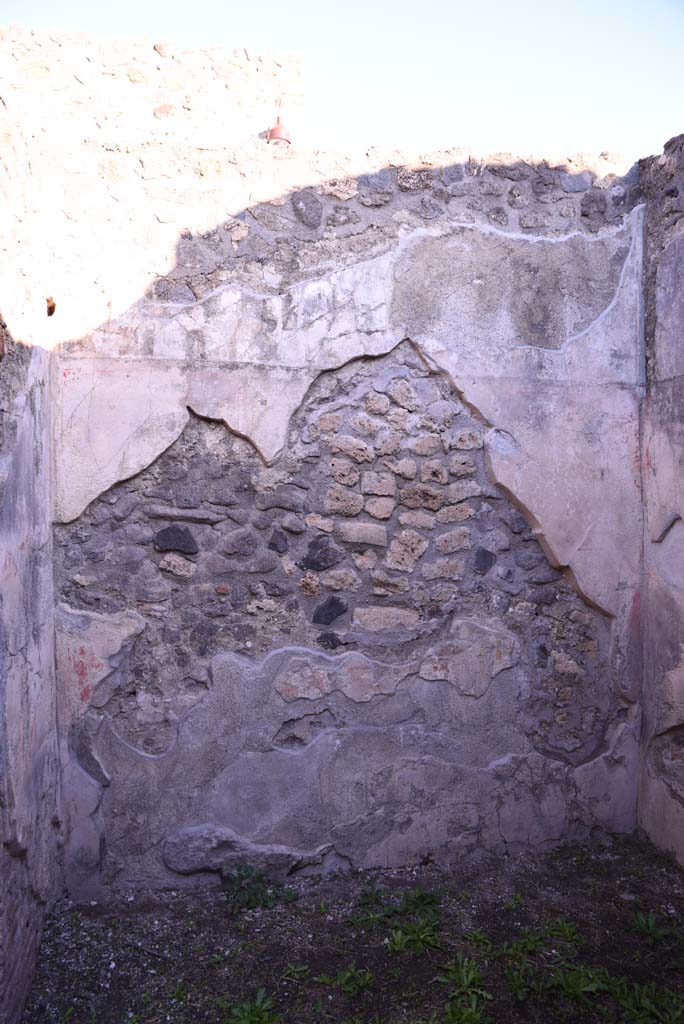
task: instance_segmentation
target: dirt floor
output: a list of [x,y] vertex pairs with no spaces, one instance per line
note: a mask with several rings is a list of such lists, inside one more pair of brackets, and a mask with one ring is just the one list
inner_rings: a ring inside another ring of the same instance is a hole
[[285,886],[274,886],[246,867],[227,876],[223,893],[128,893],[117,906],[60,904],[47,924],[35,982],[22,1024],[261,1024],[323,1022],[342,1024],[498,1024],[505,1022],[628,1022],[632,1024],[684,1024],[684,871],[644,843],[623,838],[447,871],[431,866],[294,880]]

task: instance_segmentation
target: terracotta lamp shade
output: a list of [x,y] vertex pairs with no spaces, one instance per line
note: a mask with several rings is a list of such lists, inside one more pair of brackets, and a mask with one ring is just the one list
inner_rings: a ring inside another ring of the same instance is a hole
[[278,117],[274,126],[267,131],[267,139],[268,143],[272,143],[289,145],[291,142],[291,137],[289,131],[283,126],[279,117]]

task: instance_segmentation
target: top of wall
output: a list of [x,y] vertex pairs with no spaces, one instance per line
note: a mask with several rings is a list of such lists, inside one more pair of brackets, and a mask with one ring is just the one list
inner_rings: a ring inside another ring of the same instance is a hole
[[[281,202],[296,189],[370,172],[386,167],[513,164],[519,159],[539,163],[539,158],[475,154],[465,145],[434,153],[370,150],[334,152],[307,147],[300,60],[295,56],[212,49],[182,51],[154,41],[97,41],[84,36],[11,27],[0,31],[0,187],[4,200],[0,214],[0,279],[3,285],[3,314],[15,339],[49,348],[84,336],[119,315],[142,296],[152,281],[173,267],[179,235],[206,232],[259,202]],[[549,162],[570,172],[612,181],[626,169],[610,155],[580,155]],[[263,135],[280,111],[293,132],[293,144],[288,150],[268,145]],[[57,299],[58,315],[48,320],[44,302],[49,295]]]

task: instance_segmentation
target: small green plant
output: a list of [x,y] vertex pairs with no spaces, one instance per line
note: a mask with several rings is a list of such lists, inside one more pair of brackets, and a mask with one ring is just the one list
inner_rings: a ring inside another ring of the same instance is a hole
[[414,921],[409,921],[404,923],[398,928],[391,930],[387,943],[388,953],[399,953],[408,952],[421,954],[430,948],[438,948],[440,944],[439,933],[439,923],[437,917],[425,915]]
[[388,906],[377,909],[370,909],[363,913],[355,916],[350,919],[350,923],[359,927],[371,930],[377,928],[388,920],[388,918],[395,914],[395,908]]
[[521,908],[524,904],[524,899],[520,891],[516,891],[512,898],[508,902],[504,904],[504,910],[510,911]]
[[398,909],[398,914],[413,915],[420,914],[427,910],[431,910],[435,908],[439,905],[439,898],[433,893],[418,886],[411,892],[405,894]]
[[625,1020],[631,1024],[684,1024],[684,995],[660,988],[654,983],[640,984],[631,982],[624,978],[607,978],[606,987],[610,994],[625,1013]]
[[548,936],[573,945],[579,945],[581,941],[581,937],[575,923],[559,917],[550,921],[546,929]]
[[354,996],[371,987],[374,979],[372,973],[367,970],[359,970],[354,966],[349,966],[338,971],[335,981],[336,987],[346,994]]
[[222,879],[222,884],[227,902],[232,913],[236,913],[244,909],[252,909],[260,907],[270,908],[274,905],[277,899],[276,893],[262,872],[249,865],[238,864],[233,872],[224,872]]
[[511,944],[511,949],[525,956],[533,956],[543,951],[546,946],[546,938],[544,934],[529,928],[525,928],[520,931],[519,937]]
[[533,970],[529,963],[525,962],[521,963],[514,963],[507,966],[505,970],[505,976],[507,980],[515,999],[519,1002],[523,1002],[535,990]]
[[587,1004],[591,1002],[590,998],[598,993],[606,991],[606,985],[607,973],[602,969],[593,969],[584,965],[571,963],[559,960],[546,981],[546,987],[571,1001]]
[[339,970],[335,976],[323,974],[315,978],[319,982],[338,989],[348,995],[356,995],[370,987],[374,980],[373,975],[370,971],[357,969],[354,965]]
[[302,980],[309,976],[311,970],[309,966],[305,965],[300,965],[288,963],[283,974],[283,979]]
[[443,1024],[490,1024],[490,1019],[485,1015],[483,1005],[474,997],[466,1002],[448,1002],[443,1018]]
[[382,906],[384,902],[385,891],[377,886],[375,882],[372,882],[361,891],[359,899],[359,906],[363,908],[374,908]]
[[480,949],[485,953],[491,952],[493,948],[493,944],[485,932],[478,930],[473,930],[464,934],[462,938],[472,945]]
[[271,998],[267,996],[263,988],[257,991],[254,1000],[231,1007],[229,1017],[225,1019],[225,1024],[278,1024],[281,1018],[274,1008]]
[[172,992],[171,997],[173,1001],[183,1003],[187,1001],[189,992],[186,983],[181,980],[177,982],[175,987]]
[[660,926],[657,917],[653,912],[645,913],[641,911],[637,911],[634,916],[634,920],[632,926],[633,930],[643,936],[650,945],[663,940],[670,934],[670,930]]
[[484,1002],[492,998],[482,987],[482,978],[481,969],[477,962],[460,954],[456,959],[447,965],[443,974],[437,977],[438,982],[451,986],[450,999],[458,999],[465,997],[469,1000],[473,995]]

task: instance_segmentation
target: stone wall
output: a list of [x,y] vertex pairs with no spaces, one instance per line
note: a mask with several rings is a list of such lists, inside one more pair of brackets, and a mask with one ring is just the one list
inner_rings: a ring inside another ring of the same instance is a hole
[[442,164],[432,159],[336,178],[249,207],[207,233],[182,232],[174,264],[134,305],[86,336],[59,346],[55,377],[58,669],[65,750],[64,798],[68,879],[73,891],[96,893],[104,886],[196,884],[235,858],[282,866],[394,864],[479,850],[501,853],[586,835],[592,828],[631,829],[635,824],[640,633],[633,612],[640,588],[641,530],[639,407],[643,392],[641,209],[634,179],[501,158]]
[[663,156],[642,162],[641,172],[648,208],[647,228],[646,324],[649,364],[649,388],[644,410],[643,475],[646,518],[645,545],[646,603],[644,622],[644,725],[640,787],[640,822],[655,842],[684,860],[684,667],[682,663],[682,643],[684,639],[684,596],[682,589],[684,562],[684,376],[683,349],[684,325],[684,136],[677,136],[666,145]]
[[[678,804],[678,441],[677,376],[680,156],[674,143],[662,158],[626,172],[604,158],[554,161],[448,150],[436,154],[319,152],[298,145],[299,65],[276,56],[175,51],[162,43],[116,44],[11,30],[0,35],[3,226],[0,266],[9,353],[35,346],[29,386],[6,360],[14,394],[42,396],[49,355],[54,558],[44,537],[49,491],[42,441],[30,476],[28,451],[45,429],[44,400],[7,422],[16,458],[12,488],[33,510],[5,532],[22,575],[42,583],[24,587],[18,622],[49,623],[53,600],[45,565],[54,564],[60,800],[67,886],[75,894],[107,894],[130,886],[205,885],[227,864],[247,860],[283,872],[505,853],[636,826],[642,705],[647,738],[641,775],[641,821],[659,843],[680,850],[670,815]],[[51,631],[33,636],[40,700],[23,708],[19,765],[32,762],[37,783],[18,805],[28,818],[55,795]],[[35,856],[9,850],[13,871],[25,871],[16,906],[40,929],[33,907],[49,893],[43,865],[58,862],[52,809],[34,828]],[[291,149],[269,147],[262,136],[280,110],[296,125]]]
[[127,886],[173,881],[173,874],[217,870],[232,859],[267,859],[275,846],[290,863],[400,864],[424,858],[447,859],[480,847],[499,853],[584,834],[589,826],[629,828],[634,820],[626,755],[632,742],[630,706],[611,687],[609,619],[584,604],[563,574],[551,567],[524,517],[490,481],[484,458],[484,430],[443,376],[431,371],[408,342],[384,358],[352,361],[342,370],[320,376],[293,419],[284,457],[266,469],[252,446],[218,425],[193,417],[177,441],[143,473],[106,491],[73,523],[56,531],[63,664],[72,672],[80,650],[115,625],[123,642],[113,673],[79,692],[70,744],[92,791],[98,785],[97,824],[79,858],[107,882]]
[[45,910],[58,890],[61,867],[57,805],[58,776],[54,658],[54,614],[49,476],[50,458],[49,418],[47,404],[47,354],[36,349],[29,360],[8,343],[0,369],[0,377],[14,400],[5,402],[2,445],[0,449],[0,565],[3,571],[0,598],[0,1020],[12,1022],[19,1013],[31,978]]

